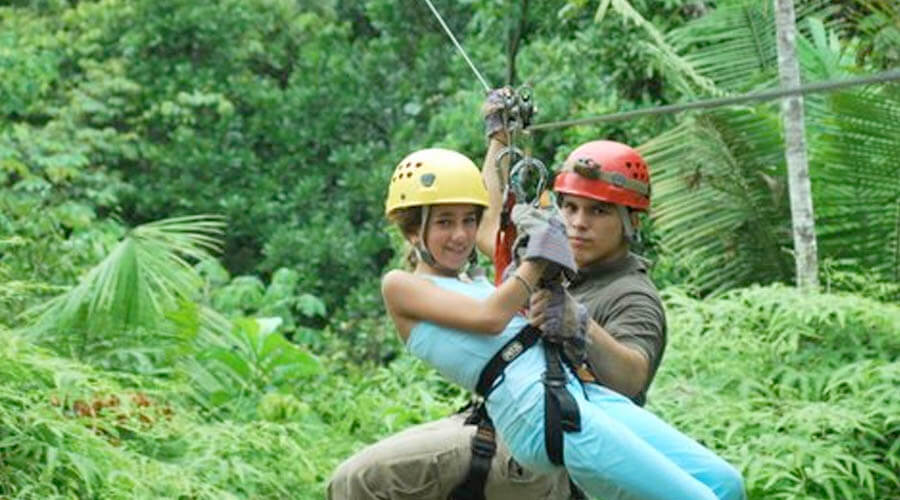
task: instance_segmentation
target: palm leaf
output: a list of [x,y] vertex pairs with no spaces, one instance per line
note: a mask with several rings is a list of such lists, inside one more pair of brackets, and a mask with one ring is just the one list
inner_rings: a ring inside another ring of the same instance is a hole
[[716,292],[741,284],[789,279],[791,270],[789,257],[782,249],[790,244],[790,231],[786,224],[788,207],[784,195],[783,172],[777,114],[754,112],[747,110],[723,110],[687,119],[679,126],[642,146],[641,151],[653,169],[654,189],[653,219],[661,237],[661,247],[678,262],[688,266],[692,284],[701,292]]
[[712,79],[722,88],[741,91],[755,84],[770,85],[777,77],[777,55],[775,39],[774,16],[770,2],[753,2],[719,7],[707,15],[667,34],[667,40],[700,73]]
[[[792,246],[782,143],[776,103],[763,103],[747,110],[736,108],[699,114],[642,147],[654,172],[654,218],[661,237],[661,246],[679,262],[689,266],[690,283],[702,292],[712,292],[753,282],[790,281],[793,274],[786,250]],[[819,229],[824,236],[820,254],[897,275],[898,236],[897,169],[889,160],[898,156],[896,100],[886,99],[884,87],[867,99],[857,91],[828,95],[810,95],[805,98],[810,165]],[[721,87],[741,91],[774,85],[777,77],[774,31],[770,6],[756,2],[732,2],[666,36],[691,64]],[[810,2],[804,10],[803,34],[797,38],[798,55],[806,81],[836,78],[855,72],[853,55],[843,48],[834,25],[819,2]]]
[[[769,88],[777,85],[777,51],[775,33],[774,13],[771,2],[764,2],[740,0],[725,3],[706,15],[666,34],[666,41],[697,71],[714,82],[717,87],[731,91],[744,92],[761,88]],[[832,29],[838,24],[829,14],[835,9],[824,1],[813,1],[797,8],[798,25],[803,33],[808,33],[812,28],[807,23],[807,19],[830,19],[826,25],[819,21],[820,26]]]
[[645,47],[648,53],[655,56],[663,70],[673,79],[678,81],[683,92],[691,94],[690,86],[693,84],[709,93],[717,95],[722,94],[712,80],[705,76],[695,68],[689,60],[679,55],[674,47],[666,42],[664,34],[648,21],[626,0],[602,0],[595,14],[595,22],[601,23],[610,7],[620,15],[626,21],[632,22],[646,32],[650,41]]
[[816,155],[818,167],[815,172],[814,193],[817,207],[820,245],[823,254],[858,266],[881,275],[887,280],[900,281],[900,165],[897,161],[900,156],[900,89],[896,86],[881,86],[836,94],[829,98],[829,104],[833,112],[831,119],[824,123],[820,149]]
[[82,332],[82,347],[86,343],[88,334],[119,333],[137,328],[158,329],[165,319],[165,313],[175,308],[179,300],[188,300],[197,294],[202,280],[188,261],[208,257],[210,251],[218,251],[223,224],[221,218],[213,216],[192,216],[168,219],[139,226],[130,231],[112,250],[106,258],[84,276],[78,284],[68,291],[25,313],[34,320],[28,331],[36,335],[65,332]]

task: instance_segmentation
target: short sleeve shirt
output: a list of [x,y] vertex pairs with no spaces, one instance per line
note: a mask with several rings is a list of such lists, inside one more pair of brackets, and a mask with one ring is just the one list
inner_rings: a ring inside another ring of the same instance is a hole
[[649,362],[650,372],[645,386],[640,393],[633,398],[636,403],[641,405],[645,402],[647,389],[657,370],[666,346],[666,324],[664,308],[657,289],[648,276],[648,262],[631,252],[616,261],[599,263],[579,271],[567,288],[573,297],[586,307],[592,318],[618,341],[644,354]]

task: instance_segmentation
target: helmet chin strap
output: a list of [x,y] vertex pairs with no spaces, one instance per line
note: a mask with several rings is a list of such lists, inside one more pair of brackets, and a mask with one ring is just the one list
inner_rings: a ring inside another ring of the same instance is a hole
[[628,210],[624,205],[616,204],[617,210],[623,225],[624,234],[627,240],[632,243],[640,243],[640,233],[635,230],[631,222],[630,214]]

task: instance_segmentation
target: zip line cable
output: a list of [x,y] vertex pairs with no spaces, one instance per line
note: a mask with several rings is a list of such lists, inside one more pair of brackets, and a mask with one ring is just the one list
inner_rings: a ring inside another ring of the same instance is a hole
[[462,47],[458,42],[452,32],[443,19],[430,0],[424,0],[438,20],[453,43],[459,51],[474,73],[484,87],[485,91],[490,91],[491,88],[472,62]]
[[823,81],[788,89],[777,88],[757,93],[746,94],[650,108],[585,118],[543,123],[532,125],[527,130],[543,130],[604,122],[621,121],[643,116],[669,114],[677,113],[685,110],[715,108],[758,100],[769,100],[781,97],[820,92],[829,92],[848,87],[876,83],[891,82],[900,80],[900,70],[893,70],[869,76],[841,80]]
[[[688,110],[718,108],[748,102],[770,100],[793,95],[805,95],[811,93],[826,93],[853,86],[900,81],[900,70],[892,70],[873,75],[842,80],[826,80],[788,89],[776,88],[756,93],[752,93],[649,108],[584,118],[535,124],[525,128],[526,131],[535,131],[605,122],[623,121],[639,117],[672,114]],[[486,91],[490,92],[491,88],[470,59],[467,54],[430,0],[424,0]]]

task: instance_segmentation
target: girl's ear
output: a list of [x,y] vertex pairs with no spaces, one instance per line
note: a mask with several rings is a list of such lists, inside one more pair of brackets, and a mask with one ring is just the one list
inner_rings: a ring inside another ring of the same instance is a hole
[[631,220],[632,227],[636,230],[640,227],[641,222],[641,218],[639,217],[639,213],[635,211],[631,211],[629,215]]

